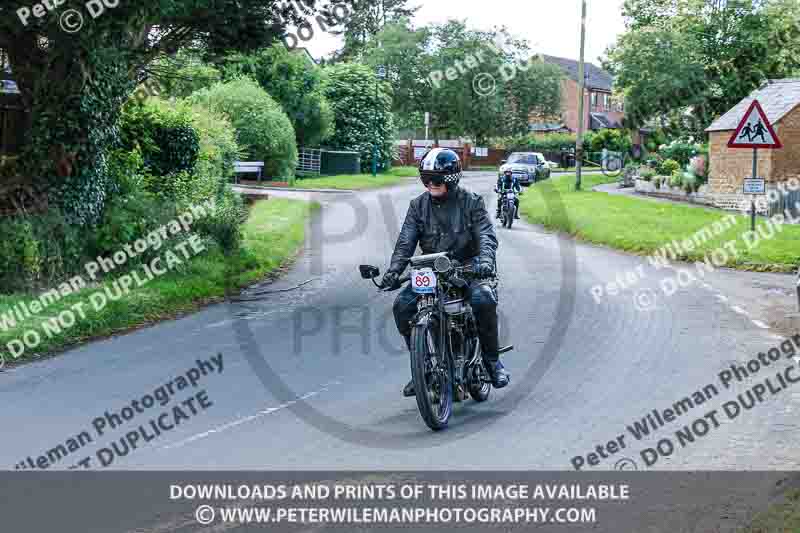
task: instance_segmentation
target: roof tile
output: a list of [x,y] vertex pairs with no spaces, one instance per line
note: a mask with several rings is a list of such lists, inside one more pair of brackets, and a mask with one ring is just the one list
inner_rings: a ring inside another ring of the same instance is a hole
[[749,95],[721,117],[712,123],[705,132],[735,130],[754,99],[758,100],[769,120],[774,125],[800,104],[800,78],[796,79],[785,79],[771,80],[766,84]]

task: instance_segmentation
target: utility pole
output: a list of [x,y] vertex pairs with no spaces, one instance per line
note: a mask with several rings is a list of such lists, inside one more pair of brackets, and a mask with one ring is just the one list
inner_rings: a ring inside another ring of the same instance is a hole
[[581,31],[580,59],[579,66],[579,109],[578,132],[576,144],[576,179],[575,190],[580,192],[581,188],[582,172],[583,150],[585,104],[585,48],[586,32],[587,4],[586,0],[581,0],[582,4]]

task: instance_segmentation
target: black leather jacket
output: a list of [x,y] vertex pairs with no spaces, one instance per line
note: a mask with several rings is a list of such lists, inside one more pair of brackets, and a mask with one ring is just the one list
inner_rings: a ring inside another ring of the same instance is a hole
[[399,236],[395,248],[388,271],[400,274],[406,269],[410,258],[414,255],[418,243],[423,254],[449,251],[453,253],[453,258],[463,262],[477,257],[494,268],[498,242],[482,196],[457,186],[453,191],[449,192],[444,202],[437,201],[427,192],[412,200]]

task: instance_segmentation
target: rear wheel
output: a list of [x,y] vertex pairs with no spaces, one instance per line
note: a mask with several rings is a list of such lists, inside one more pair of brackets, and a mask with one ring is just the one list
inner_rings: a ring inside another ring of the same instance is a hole
[[442,344],[437,342],[438,330],[436,322],[430,322],[425,325],[416,326],[412,331],[411,347],[412,375],[414,383],[417,403],[420,413],[428,427],[436,431],[443,429],[447,426],[452,411],[453,401],[453,370],[448,358],[438,347]]

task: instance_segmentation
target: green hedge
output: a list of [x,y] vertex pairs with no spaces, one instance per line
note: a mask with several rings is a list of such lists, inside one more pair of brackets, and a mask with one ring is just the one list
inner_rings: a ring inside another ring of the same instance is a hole
[[265,161],[264,171],[267,176],[288,179],[293,177],[298,162],[298,154],[293,126],[279,104],[254,81],[248,78],[240,78],[224,83],[219,83],[193,94],[189,101],[228,116],[236,131],[236,138],[249,160]]
[[173,108],[167,103],[154,98],[144,100],[130,99],[123,108],[120,124],[120,130],[123,147],[130,152],[139,147],[144,160],[144,164],[148,171],[157,176],[167,176],[175,172],[187,171],[193,169],[197,160],[199,149],[199,136],[193,127],[190,115],[183,109]]

